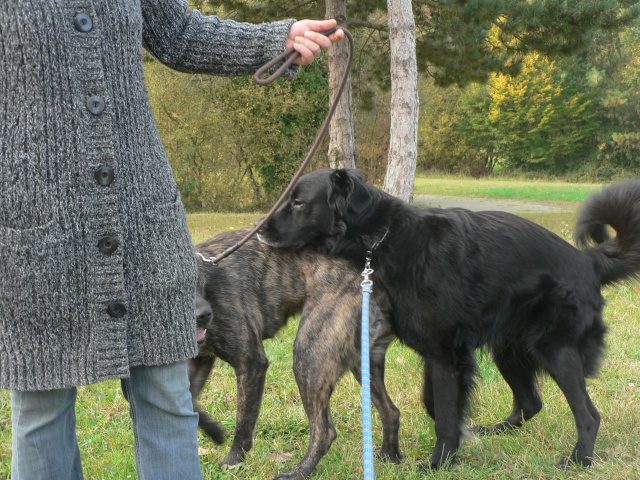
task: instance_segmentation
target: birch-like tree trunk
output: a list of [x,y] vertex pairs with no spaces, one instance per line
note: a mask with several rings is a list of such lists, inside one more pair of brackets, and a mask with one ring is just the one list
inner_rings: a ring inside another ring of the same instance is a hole
[[419,106],[417,83],[418,78],[416,56],[416,40],[415,23],[412,10],[411,0],[387,0],[391,66],[390,141],[387,170],[385,175],[384,190],[410,203],[412,202],[417,158],[417,141]]
[[[355,168],[357,155],[355,140],[355,134],[353,112],[353,102],[351,84],[351,77],[349,76],[343,93],[340,99],[331,123],[329,131],[330,140],[328,151],[328,156],[331,167],[336,168]],[[329,80],[329,101],[333,104],[348,60],[349,52],[349,43],[346,39],[334,45],[328,50]],[[325,4],[326,18],[346,19],[346,0],[326,0]]]

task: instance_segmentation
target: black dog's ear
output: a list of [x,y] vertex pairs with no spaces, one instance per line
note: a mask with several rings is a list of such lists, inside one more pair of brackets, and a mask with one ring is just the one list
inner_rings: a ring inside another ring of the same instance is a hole
[[360,215],[371,202],[371,195],[365,182],[363,173],[359,170],[355,169],[337,169],[331,175],[331,193],[329,197],[329,205],[344,216],[350,211]]
[[331,209],[342,217],[344,217],[347,208],[346,201],[352,188],[352,183],[346,169],[337,169],[332,172],[329,178],[330,182],[329,189],[328,202]]
[[347,200],[349,210],[358,215],[362,214],[372,203],[372,199],[371,190],[364,180],[364,177],[360,171],[356,169],[357,175],[352,175],[353,185],[352,190]]

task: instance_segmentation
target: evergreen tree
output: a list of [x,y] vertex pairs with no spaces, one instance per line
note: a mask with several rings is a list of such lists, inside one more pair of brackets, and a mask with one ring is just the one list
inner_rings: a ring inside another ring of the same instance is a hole
[[590,67],[588,74],[590,85],[598,90],[602,128],[598,135],[599,143],[599,155],[590,166],[589,174],[601,177],[619,176],[637,172],[640,167],[640,27],[636,25],[626,29],[620,33],[604,33],[596,36],[595,47],[585,54],[585,61]]
[[[417,48],[418,69],[433,76],[439,85],[465,85],[471,82],[485,82],[493,72],[514,74],[520,71],[524,55],[530,52],[539,52],[547,56],[566,55],[585,50],[593,40],[594,31],[615,31],[629,24],[640,15],[640,3],[633,0],[478,0],[472,1],[450,0],[412,0],[417,32]],[[382,86],[389,86],[388,36],[385,13],[387,6],[387,0],[346,0],[347,19],[338,19],[352,31],[363,31],[361,55],[368,55],[367,64],[372,74]],[[257,22],[286,18],[322,18],[325,14],[324,1],[314,0],[295,3],[272,0],[195,0],[194,4],[237,20]]]
[[465,98],[459,128],[469,146],[476,149],[476,156],[491,155],[496,163],[513,170],[540,171],[559,173],[571,170],[585,160],[595,149],[600,122],[597,112],[596,91],[587,87],[584,67],[577,59],[561,60],[550,60],[537,53],[524,57],[521,74],[514,78],[503,74],[493,74],[486,86]]

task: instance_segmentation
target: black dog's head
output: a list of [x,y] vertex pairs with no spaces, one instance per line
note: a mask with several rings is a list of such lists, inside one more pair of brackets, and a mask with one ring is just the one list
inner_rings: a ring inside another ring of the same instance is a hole
[[258,237],[262,242],[275,247],[285,247],[300,248],[311,244],[325,251],[331,250],[331,245],[345,236],[350,226],[356,224],[365,211],[371,207],[373,202],[372,192],[374,189],[366,184],[360,171],[352,169],[321,169],[302,176],[296,184],[287,200],[259,232]]

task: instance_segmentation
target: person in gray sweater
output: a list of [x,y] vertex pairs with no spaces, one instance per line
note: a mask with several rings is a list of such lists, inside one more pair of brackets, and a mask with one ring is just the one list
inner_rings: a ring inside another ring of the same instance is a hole
[[309,64],[319,52],[344,36],[340,30],[327,37],[319,33],[334,26],[336,21],[287,20],[257,25],[224,20],[189,9],[186,0],[1,0],[0,5],[0,388],[12,390],[12,479],[83,479],[75,425],[76,387],[118,377],[133,420],[137,468],[139,479],[201,479],[197,447],[197,414],[193,413],[185,362],[197,353],[194,315],[196,270],[194,252],[180,196],[151,112],[143,70],[143,47],[165,65],[185,72],[230,75],[248,75],[291,45],[301,54],[297,64]]

